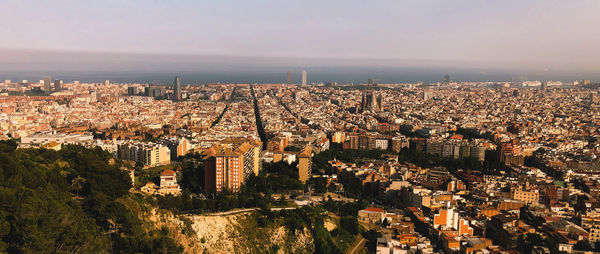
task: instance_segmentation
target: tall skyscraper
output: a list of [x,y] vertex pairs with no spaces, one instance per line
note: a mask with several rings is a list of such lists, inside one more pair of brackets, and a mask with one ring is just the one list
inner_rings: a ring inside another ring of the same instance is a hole
[[105,85],[108,86],[110,85],[110,81],[109,80],[105,80]]
[[134,96],[138,95],[139,91],[138,87],[135,87],[131,86],[133,87],[128,87],[127,94],[129,96]]
[[307,79],[307,73],[304,69],[302,72],[301,79],[301,85],[304,86],[306,85]]
[[542,81],[541,88],[543,91],[546,91],[548,86],[548,82],[546,81]]
[[287,73],[287,83],[289,86],[292,82],[292,73],[293,72],[289,71]]
[[62,80],[55,80],[54,83],[54,90],[58,92],[59,91],[61,91],[61,88]]
[[43,84],[44,92],[49,93],[51,92],[51,84],[50,77],[45,77],[43,81]]
[[174,82],[173,86],[174,92],[174,100],[178,101],[182,100],[181,88],[180,79],[178,76],[176,76]]

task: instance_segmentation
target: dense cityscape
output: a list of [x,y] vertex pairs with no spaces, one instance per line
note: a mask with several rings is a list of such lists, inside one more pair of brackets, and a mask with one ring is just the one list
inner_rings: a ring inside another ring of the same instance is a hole
[[40,253],[65,254],[290,254],[600,254],[600,30],[596,22],[600,6],[599,0],[436,0],[322,1],[316,0],[242,1],[1,0],[0,5],[0,159],[0,254]]
[[[166,229],[168,236],[179,240],[172,244],[184,252],[251,252],[271,247],[273,251],[334,253],[341,252],[414,253],[458,252],[463,253],[581,253],[594,250],[600,240],[600,178],[599,144],[600,102],[596,84],[586,80],[569,83],[549,81],[501,82],[453,82],[448,74],[438,83],[379,84],[374,78],[360,84],[309,83],[303,70],[299,84],[294,83],[291,71],[287,73],[287,82],[280,84],[185,84],[177,76],[172,84],[139,84],[66,82],[44,78],[38,82],[5,80],[0,89],[0,134],[6,145],[14,143],[18,150],[33,151],[37,149],[60,151],[75,149],[73,145],[102,151],[129,178],[130,194],[176,216],[163,223],[186,222],[195,234],[182,242],[174,228]],[[312,235],[314,243],[301,245],[291,242],[247,250],[237,245],[225,246],[209,231],[201,234],[202,218],[257,213],[269,217],[276,210],[284,220],[283,227],[300,236]],[[92,182],[79,175],[65,175],[75,198],[90,192]],[[318,226],[290,220],[291,213],[305,214],[308,208],[321,210],[318,220],[326,235],[320,235]],[[7,250],[16,251],[18,245],[7,245]]]

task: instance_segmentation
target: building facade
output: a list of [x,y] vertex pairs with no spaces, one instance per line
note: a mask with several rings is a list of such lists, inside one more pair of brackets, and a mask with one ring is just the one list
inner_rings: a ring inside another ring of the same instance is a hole
[[312,172],[312,147],[308,146],[302,150],[303,151],[299,153],[297,157],[298,161],[298,165],[299,179],[302,183],[306,183],[311,176]]
[[226,189],[234,192],[238,191],[246,179],[253,175],[258,175],[262,168],[262,157],[261,142],[257,140],[236,139],[232,139],[221,142],[215,144],[210,148],[206,150],[204,159],[205,173],[205,190],[208,192],[217,191],[221,191]]
[[116,153],[118,159],[131,161],[140,162],[145,166],[154,166],[165,165],[170,163],[170,152],[169,148],[161,144],[150,143],[132,142],[128,142],[126,143],[118,144],[117,147],[117,155]]

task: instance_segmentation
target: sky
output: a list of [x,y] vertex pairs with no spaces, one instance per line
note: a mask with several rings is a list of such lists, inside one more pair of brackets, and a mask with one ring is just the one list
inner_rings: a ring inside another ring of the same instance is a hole
[[[566,1],[544,0],[416,0],[412,1],[304,0],[277,1],[243,0],[202,1],[180,0],[105,0],[101,1],[51,0],[1,0],[0,5],[0,53],[10,57],[0,58],[0,69],[26,71],[26,67],[61,62],[53,68],[92,70],[104,65],[102,71],[111,71],[107,63],[128,59],[127,68],[134,70],[143,69],[144,65],[132,59],[151,59],[169,56],[169,63],[185,57],[188,64],[191,57],[202,59],[221,59],[219,64],[227,63],[229,68],[258,59],[261,66],[304,66],[313,68],[329,63],[330,67],[353,65],[364,62],[365,67],[433,67],[474,68],[478,71],[509,70],[519,69],[540,72],[574,72],[595,75],[600,66],[600,30],[597,26],[596,14],[600,11],[600,0],[572,0]],[[20,64],[14,65],[9,62],[16,57]],[[38,70],[55,70],[47,66]],[[159,62],[150,65],[160,68]]]

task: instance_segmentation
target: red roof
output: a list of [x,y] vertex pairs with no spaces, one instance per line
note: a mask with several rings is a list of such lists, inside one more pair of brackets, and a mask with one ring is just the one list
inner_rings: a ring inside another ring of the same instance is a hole
[[415,207],[409,207],[406,209],[408,209],[414,213],[415,212],[419,212],[419,210]]
[[167,169],[168,170],[164,170],[161,174],[161,176],[169,176],[176,175],[176,174],[173,170]]
[[454,139],[461,140],[463,139],[462,135],[458,134],[454,134],[454,135],[450,137],[450,139]]
[[371,212],[375,212],[384,213],[385,211],[383,209],[374,207],[370,207],[365,209],[364,210],[364,211]]

